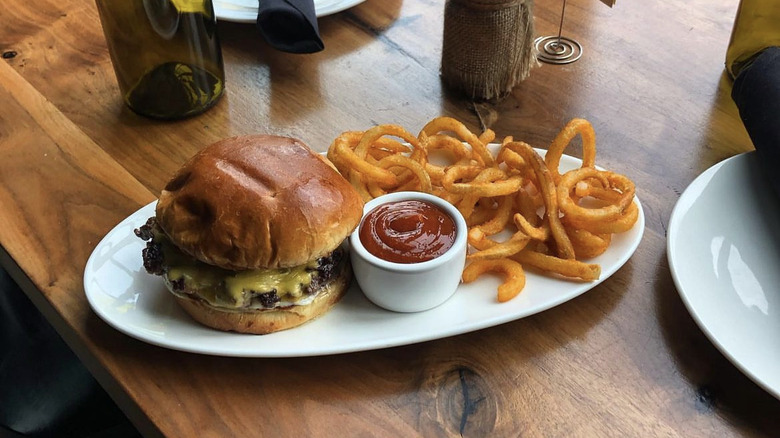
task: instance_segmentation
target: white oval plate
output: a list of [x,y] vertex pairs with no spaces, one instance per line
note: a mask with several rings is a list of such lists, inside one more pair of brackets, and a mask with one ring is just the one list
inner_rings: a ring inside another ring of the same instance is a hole
[[[442,305],[424,312],[405,314],[383,310],[368,301],[354,282],[347,294],[332,310],[315,320],[293,329],[262,336],[217,331],[198,324],[181,309],[158,277],[146,273],[142,266],[141,250],[146,244],[132,232],[154,214],[154,203],[147,205],[125,219],[107,234],[97,246],[87,262],[84,278],[84,286],[89,304],[100,317],[116,329],[142,341],[172,349],[214,355],[252,357],[289,357],[334,354],[404,345],[442,338],[486,328],[535,314],[568,301],[593,288],[616,272],[632,255],[641,241],[644,229],[644,213],[639,200],[635,199],[639,209],[639,220],[629,232],[614,235],[608,251],[591,261],[601,265],[601,277],[598,281],[585,283],[564,280],[527,272],[527,283],[521,294],[507,303],[498,303],[496,299],[499,278],[483,277],[470,284],[460,286],[454,296]],[[565,155],[561,161],[561,170],[567,170],[579,167],[582,161]]]
[[725,356],[750,378],[776,397],[780,397],[780,202],[765,179],[756,154],[752,152],[735,156],[716,164],[696,178],[684,192],[674,207],[669,223],[667,255],[675,284],[687,308],[703,332]]
[[[258,0],[214,0],[213,3],[215,14],[218,20],[245,23],[256,23],[258,12]],[[352,7],[365,1],[366,0],[314,0],[315,12],[317,17],[321,17],[336,13]]]

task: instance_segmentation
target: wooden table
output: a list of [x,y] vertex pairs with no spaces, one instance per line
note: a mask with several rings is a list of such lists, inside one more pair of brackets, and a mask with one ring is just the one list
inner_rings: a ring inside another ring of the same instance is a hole
[[[137,117],[122,106],[94,3],[89,0],[5,0],[0,16],[0,233],[3,264],[136,425],[147,436],[501,436],[692,436],[773,435],[780,429],[780,403],[743,375],[711,345],[687,312],[674,287],[666,259],[665,234],[670,213],[681,192],[702,171],[724,158],[753,149],[732,103],[723,61],[738,0],[675,0],[619,1],[613,10],[594,0],[570,0],[563,32],[584,44],[583,58],[565,66],[541,65],[500,104],[477,105],[443,89],[439,77],[444,1],[369,0],[353,9],[319,20],[326,51],[313,55],[291,55],[270,50],[251,25],[220,23],[227,78],[227,95],[213,110],[189,120],[167,123]],[[154,199],[170,174],[191,154],[213,141],[231,135],[266,132],[297,136],[321,152],[338,133],[392,121],[416,133],[428,119],[440,115],[455,116],[477,131],[482,121],[501,136],[511,135],[543,148],[569,119],[580,116],[592,121],[598,136],[598,164],[634,178],[647,220],[643,241],[630,261],[611,278],[581,297],[537,315],[478,332],[403,347],[323,357],[284,359],[223,358],[178,352],[149,345],[116,332],[92,312],[84,296],[82,277],[86,260],[101,237],[127,215]],[[555,34],[560,16],[560,2],[539,1],[535,8],[537,34]]]

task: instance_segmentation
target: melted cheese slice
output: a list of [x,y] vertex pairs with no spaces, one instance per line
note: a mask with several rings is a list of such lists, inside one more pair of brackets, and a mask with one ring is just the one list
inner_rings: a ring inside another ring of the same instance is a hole
[[187,290],[196,290],[199,296],[212,306],[228,309],[261,309],[266,308],[257,297],[258,294],[275,291],[280,300],[273,307],[309,304],[315,295],[304,295],[304,289],[312,282],[312,277],[316,274],[317,262],[313,261],[307,264],[289,268],[262,270],[232,271],[203,263],[183,253],[162,233],[155,233],[154,240],[162,244],[163,254],[167,267],[166,277],[171,282],[183,280]]

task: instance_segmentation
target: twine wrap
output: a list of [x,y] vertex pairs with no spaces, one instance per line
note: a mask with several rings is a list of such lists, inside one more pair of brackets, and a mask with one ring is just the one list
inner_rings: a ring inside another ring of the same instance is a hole
[[451,88],[464,93],[472,98],[489,100],[503,97],[510,92],[515,85],[527,77],[531,69],[536,63],[536,55],[534,45],[533,0],[448,0],[445,6],[441,72],[444,83]]

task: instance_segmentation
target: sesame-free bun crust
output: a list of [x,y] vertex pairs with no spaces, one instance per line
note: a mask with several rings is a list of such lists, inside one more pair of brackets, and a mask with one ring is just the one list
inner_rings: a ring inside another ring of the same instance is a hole
[[[252,334],[267,334],[296,327],[325,313],[343,297],[347,290],[351,277],[351,271],[348,264],[340,275],[336,277],[321,289],[311,303],[299,306],[292,306],[274,309],[262,310],[228,311],[216,308],[199,299],[173,294],[178,303],[194,320],[204,325],[218,330]],[[170,288],[170,284],[166,280],[166,284]]]
[[206,147],[190,159],[172,178],[161,193],[156,209],[157,221],[166,234],[181,250],[206,263],[231,270],[266,269],[297,266],[328,253],[337,247],[356,227],[362,215],[362,201],[353,187],[320,155],[315,153],[299,140],[286,137],[254,135],[228,138]]

